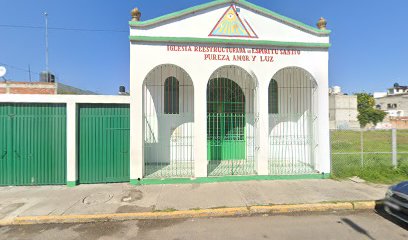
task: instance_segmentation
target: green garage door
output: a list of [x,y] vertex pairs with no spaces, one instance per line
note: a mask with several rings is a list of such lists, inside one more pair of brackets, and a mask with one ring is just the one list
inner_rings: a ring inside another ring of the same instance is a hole
[[79,108],[78,120],[79,128],[78,138],[79,180],[80,183],[102,183],[125,182],[130,181],[130,114],[129,105],[107,104],[82,104]]
[[66,108],[64,104],[0,104],[0,185],[41,185],[66,184]]

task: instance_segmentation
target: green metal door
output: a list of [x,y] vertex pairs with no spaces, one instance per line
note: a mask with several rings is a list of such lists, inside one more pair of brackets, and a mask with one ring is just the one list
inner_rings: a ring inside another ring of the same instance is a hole
[[0,137],[0,185],[13,185],[12,176],[13,171],[12,164],[12,160],[9,156],[9,152],[13,151],[12,150],[11,139],[10,119],[9,114],[10,109],[9,105],[1,104],[0,107],[0,128],[1,132]]
[[245,125],[246,120],[245,111],[245,97],[241,88],[232,80],[225,78],[218,78],[216,79],[210,80],[207,91],[207,142],[208,160],[212,161],[235,160],[242,160],[246,158],[246,148]]
[[3,131],[0,137],[0,146],[2,149],[0,157],[0,185],[45,185],[66,184],[66,108],[64,104],[0,104],[0,127]]
[[125,182],[130,181],[130,114],[129,105],[107,104],[84,104],[79,106],[78,137],[79,183],[102,183]]

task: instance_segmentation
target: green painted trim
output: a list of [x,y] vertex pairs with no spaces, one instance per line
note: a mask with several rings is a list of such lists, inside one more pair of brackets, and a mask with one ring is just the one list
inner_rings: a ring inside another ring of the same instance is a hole
[[143,21],[131,21],[130,20],[129,25],[133,27],[146,27],[176,18],[177,18],[200,11],[205,10],[209,8],[224,4],[231,2],[230,0],[217,0],[215,1],[211,1],[211,2],[195,6],[175,12],[158,17],[149,20]]
[[293,47],[316,48],[327,48],[331,47],[331,43],[316,43],[294,42],[284,42],[264,40],[257,40],[235,39],[231,39],[209,38],[202,38],[180,37],[161,37],[139,36],[129,36],[130,41],[140,42],[157,43],[189,43],[198,44],[196,43],[205,44],[214,44],[237,45],[264,46],[287,47]]
[[249,8],[255,11],[268,16],[282,21],[291,25],[302,28],[303,29],[319,35],[329,35],[331,32],[331,30],[321,30],[312,26],[305,24],[301,22],[285,16],[279,14],[275,12],[260,6],[254,4],[244,0],[241,0],[240,3],[244,6]]
[[284,16],[270,10],[251,3],[247,1],[243,0],[238,1],[236,0],[217,0],[211,2],[188,8],[183,10],[168,14],[152,19],[144,21],[130,21],[129,24],[132,27],[139,27],[141,28],[146,27],[166,21],[177,18],[200,11],[202,11],[212,7],[214,7],[225,4],[234,3],[241,6],[246,7],[254,11],[272,18],[279,20],[283,22],[310,32],[314,34],[326,36],[332,32],[329,30],[322,30],[303,23],[299,21]]
[[331,174],[311,174],[309,175],[301,175],[279,176],[236,176],[214,177],[198,178],[194,179],[186,178],[159,179],[143,179],[139,182],[138,180],[136,185],[147,185],[170,184],[192,184],[205,183],[228,182],[253,181],[272,180],[295,180],[318,179],[329,179]]
[[67,185],[66,183],[67,187],[75,187],[80,184],[79,183],[78,181],[77,181],[67,181]]
[[140,185],[140,181],[136,179],[131,179],[130,182],[131,185]]

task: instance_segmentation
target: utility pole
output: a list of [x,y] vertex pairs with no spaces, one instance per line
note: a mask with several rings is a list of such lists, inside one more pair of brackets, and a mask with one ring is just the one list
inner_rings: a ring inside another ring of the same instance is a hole
[[32,82],[31,75],[31,70],[30,65],[28,65],[29,77],[30,82]]
[[46,47],[46,51],[45,55],[46,54],[45,58],[46,62],[46,69],[47,75],[49,71],[48,54],[48,13],[46,12],[44,12],[45,22],[45,39]]

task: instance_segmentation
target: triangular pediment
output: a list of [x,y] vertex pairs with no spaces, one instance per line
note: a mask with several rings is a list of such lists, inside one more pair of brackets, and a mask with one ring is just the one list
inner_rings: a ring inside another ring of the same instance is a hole
[[254,38],[258,38],[255,32],[249,23],[246,19],[241,19],[237,11],[237,8],[232,4],[225,12],[219,20],[209,35],[209,36],[228,37],[233,37]]
[[243,0],[218,0],[153,19],[145,21],[135,22],[130,22],[131,31],[129,36],[134,42],[136,38],[149,37],[180,38],[192,38],[207,39],[211,41],[214,39],[229,39],[259,41],[293,42],[302,43],[318,43],[329,44],[329,30],[322,30],[283,16],[276,13]]

